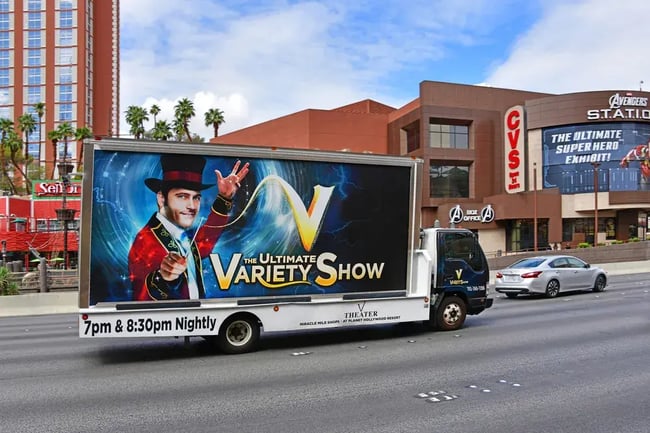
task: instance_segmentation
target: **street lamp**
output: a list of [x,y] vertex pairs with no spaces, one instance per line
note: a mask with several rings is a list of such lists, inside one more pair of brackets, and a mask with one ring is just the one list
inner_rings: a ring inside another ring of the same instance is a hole
[[76,210],[67,208],[67,194],[70,184],[70,174],[73,168],[73,164],[67,162],[68,143],[66,138],[64,142],[64,150],[63,161],[61,164],[57,164],[63,185],[62,198],[62,206],[60,209],[56,209],[57,218],[63,225],[63,249],[64,255],[63,268],[67,270],[68,260],[68,222],[74,220]]
[[537,163],[533,162],[533,193],[534,215],[534,251],[537,252],[538,250],[538,232],[537,209],[537,173],[536,164]]
[[594,235],[593,246],[595,247],[597,246],[598,224],[598,191],[599,187],[598,182],[598,169],[601,163],[597,162],[592,162],[594,173]]

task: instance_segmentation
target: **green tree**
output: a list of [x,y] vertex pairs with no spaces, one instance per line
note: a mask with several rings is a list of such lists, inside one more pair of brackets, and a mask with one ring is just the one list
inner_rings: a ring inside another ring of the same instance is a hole
[[155,123],[152,133],[152,138],[155,140],[159,140],[166,141],[174,136],[171,126],[167,121],[163,120]]
[[52,130],[47,133],[47,138],[51,141],[53,150],[53,164],[51,173],[50,178],[53,179],[57,163],[58,156],[57,154],[58,146],[58,142],[61,138],[58,130]]
[[149,112],[153,117],[154,129],[157,122],[157,117],[156,117],[160,112],[161,110],[159,106],[155,104],[154,104],[150,107]]
[[130,126],[130,132],[134,137],[136,139],[140,139],[144,136],[145,130],[144,126],[144,122],[149,120],[148,113],[146,109],[142,107],[138,106],[128,106],[126,113],[126,121]]
[[177,119],[173,119],[171,126],[173,134],[173,138],[177,141],[183,141],[185,132],[183,123]]
[[43,122],[43,118],[45,114],[45,102],[38,102],[33,105],[34,110],[39,120],[38,131],[39,152],[38,153],[39,164],[40,166],[41,153],[40,155],[41,150],[42,132]]
[[6,155],[7,143],[8,137],[11,132],[15,132],[14,128],[14,124],[12,120],[5,118],[0,118],[0,169],[3,175],[3,180],[5,180],[9,183],[11,192],[15,193],[16,189],[11,178],[8,175],[7,170]]
[[[31,186],[25,171],[22,168],[22,163],[19,159],[22,155],[23,145],[23,141],[17,132],[13,129],[9,131],[6,137],[6,148],[9,150],[11,162],[15,169],[20,173],[24,180],[25,188],[27,194],[31,194]],[[14,187],[14,193],[18,193],[17,189]]]
[[187,141],[192,142],[192,136],[189,130],[189,123],[195,115],[195,111],[194,106],[192,101],[187,98],[182,99],[174,106],[175,119],[183,128]]
[[35,117],[30,113],[24,113],[18,119],[20,131],[23,133],[25,146],[24,151],[24,160],[27,162],[29,158],[29,152],[28,148],[29,142],[29,135],[35,131],[37,127]]
[[[78,167],[82,167],[83,161],[83,140],[90,138],[93,136],[91,129],[85,126],[75,129],[75,139],[80,146],[79,159],[78,163]],[[78,168],[80,171],[82,170]]]
[[204,116],[205,126],[212,126],[214,129],[214,137],[215,139],[218,135],[219,126],[225,123],[224,112],[217,108],[211,108],[206,112]]
[[0,267],[0,295],[4,296],[9,295],[19,295],[19,290],[18,285],[14,282],[10,280],[10,272],[8,268],[3,266],[4,267]]

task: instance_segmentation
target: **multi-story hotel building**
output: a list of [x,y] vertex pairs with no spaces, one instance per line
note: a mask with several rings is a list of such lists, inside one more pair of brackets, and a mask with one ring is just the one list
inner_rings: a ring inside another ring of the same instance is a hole
[[[78,211],[73,219],[63,224],[59,212],[63,206],[71,211],[79,209],[79,182],[62,183],[53,162],[62,163],[64,144],[60,142],[56,153],[47,137],[48,133],[66,121],[74,128],[88,127],[95,135],[108,136],[117,135],[119,124],[119,0],[0,0],[0,118],[12,120],[18,133],[19,117],[26,113],[32,114],[38,126],[28,137],[28,154],[43,167],[43,177],[33,184],[34,190],[31,197],[0,196],[0,234],[3,262],[14,260],[28,265],[32,258],[29,247],[50,258],[56,256],[60,261],[62,250],[71,251],[70,264],[74,264],[77,246]],[[68,151],[65,162],[73,164],[72,170],[77,171],[80,151],[73,137],[68,142]],[[44,103],[44,115],[39,119],[34,106],[38,103]],[[54,173],[55,179],[48,179]]]
[[416,156],[423,159],[426,176],[421,196],[423,224],[461,225],[478,233],[484,249],[491,253],[549,248],[574,248],[582,243],[603,244],[621,241],[649,239],[650,191],[650,92],[615,90],[555,95],[507,89],[425,81],[420,84],[418,97],[402,107],[394,108],[368,99],[330,110],[309,109],[223,135],[210,141],[218,143],[304,148]]
[[[119,123],[119,29],[118,0],[0,0],[0,117],[11,119],[17,126],[19,117],[25,113],[32,113],[41,126],[29,136],[29,154],[43,164],[52,163],[54,150],[48,145],[47,132],[56,129],[62,122],[69,122],[74,128],[87,127],[96,135],[116,135]],[[35,115],[34,103],[45,102],[45,113],[41,120]],[[69,146],[68,157],[75,160],[79,150],[72,139]]]

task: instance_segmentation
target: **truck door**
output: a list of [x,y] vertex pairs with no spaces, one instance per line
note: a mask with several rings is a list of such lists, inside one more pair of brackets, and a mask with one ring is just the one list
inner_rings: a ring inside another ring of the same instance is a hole
[[475,235],[471,232],[463,230],[439,232],[437,247],[437,270],[436,286],[447,291],[455,291],[459,290],[467,292],[468,296],[477,295],[480,287],[485,297],[485,289],[489,281],[489,272],[486,259]]

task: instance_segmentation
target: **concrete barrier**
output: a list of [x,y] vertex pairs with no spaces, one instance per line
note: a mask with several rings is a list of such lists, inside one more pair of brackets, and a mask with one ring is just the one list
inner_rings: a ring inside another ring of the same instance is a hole
[[78,291],[71,291],[67,292],[41,293],[34,293],[10,296],[0,296],[0,317],[14,316],[35,315],[70,313],[74,313],[78,311]]

